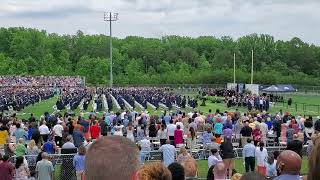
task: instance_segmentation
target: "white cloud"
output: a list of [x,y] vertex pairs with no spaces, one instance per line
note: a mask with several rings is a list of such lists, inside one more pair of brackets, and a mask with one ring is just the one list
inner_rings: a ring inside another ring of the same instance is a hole
[[108,0],[57,0],[53,1],[41,0],[0,0],[0,26],[8,27],[15,26],[23,26],[44,29],[50,32],[54,32],[63,34],[70,33],[74,34],[78,29],[90,34],[101,33],[107,34],[107,24],[103,22],[103,12],[108,11],[119,12],[119,20],[114,23],[114,36],[123,37],[130,35],[135,35],[149,37],[158,37],[172,34],[189,36],[212,35],[216,36],[229,35],[236,38],[240,36],[252,33],[266,33],[275,36],[276,39],[288,40],[295,36],[299,37],[303,40],[311,43],[320,44],[318,37],[318,32],[320,32],[320,22],[318,19],[320,16],[320,1],[316,0],[218,0]]

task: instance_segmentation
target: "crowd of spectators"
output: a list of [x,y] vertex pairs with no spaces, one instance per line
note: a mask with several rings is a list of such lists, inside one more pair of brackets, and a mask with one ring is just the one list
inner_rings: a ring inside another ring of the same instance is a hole
[[[26,121],[21,121],[14,116],[10,117],[1,116],[0,139],[0,146],[5,150],[0,167],[0,176],[6,179],[26,179],[35,175],[38,179],[51,179],[54,170],[54,165],[51,161],[51,156],[72,149],[79,154],[73,157],[73,166],[77,179],[115,179],[197,179],[198,167],[195,158],[200,158],[192,152],[202,149],[209,153],[208,157],[208,179],[229,179],[240,178],[240,174],[235,172],[235,147],[234,143],[238,143],[237,148],[242,147],[242,154],[246,172],[241,178],[250,177],[285,179],[300,179],[301,161],[303,144],[308,145],[310,162],[310,174],[318,175],[314,167],[319,163],[315,160],[319,156],[317,151],[320,120],[293,116],[288,113],[277,113],[273,115],[265,112],[259,113],[221,112],[217,110],[215,114],[210,110],[207,115],[197,112],[163,112],[160,116],[144,112],[140,113],[127,111],[117,113],[105,112],[101,119],[92,112],[87,119],[82,113],[77,118],[67,113],[63,115],[45,113],[38,121],[32,116]],[[273,135],[276,146],[285,143],[286,151],[270,153],[266,148],[268,135]],[[150,151],[159,151],[162,155],[162,163],[144,163]],[[153,143],[155,138],[159,140],[158,148]],[[15,157],[15,165],[11,164],[10,157]]]
[[84,87],[84,82],[82,78],[81,77],[69,76],[0,76],[0,87]]

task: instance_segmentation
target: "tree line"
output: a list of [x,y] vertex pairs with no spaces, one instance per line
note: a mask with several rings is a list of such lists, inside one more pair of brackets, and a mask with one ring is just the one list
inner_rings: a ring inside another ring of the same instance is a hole
[[[203,36],[195,38],[176,36],[167,36],[160,38],[148,38],[133,36],[129,36],[123,39],[113,38],[113,59],[114,83],[119,85],[138,84],[216,84],[233,82],[233,54],[236,53],[236,82],[250,83],[251,63],[251,50],[254,49],[254,83],[268,84],[283,83],[306,85],[320,85],[320,47],[303,41],[296,37],[289,41],[275,40],[273,36],[265,34],[251,34],[236,39],[226,36],[219,38],[212,36]],[[73,35],[66,35],[50,34],[43,30],[39,30],[19,27],[20,28],[0,28],[0,75],[77,75],[86,77],[87,82],[94,85],[98,84],[104,85],[109,83],[109,37],[105,35],[87,35],[80,31]]]

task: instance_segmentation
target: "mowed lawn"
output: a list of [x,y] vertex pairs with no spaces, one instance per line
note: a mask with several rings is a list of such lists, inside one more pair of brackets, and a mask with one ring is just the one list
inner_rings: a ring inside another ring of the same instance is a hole
[[[198,177],[202,178],[206,178],[207,177],[208,169],[208,164],[207,160],[199,160],[198,162],[197,160],[198,168]],[[243,159],[236,159],[235,162],[235,167],[236,171],[242,174],[245,173],[245,168],[243,162],[244,162]],[[302,163],[302,167],[300,172],[303,176],[304,175],[308,173],[308,159],[305,157],[304,156]]]

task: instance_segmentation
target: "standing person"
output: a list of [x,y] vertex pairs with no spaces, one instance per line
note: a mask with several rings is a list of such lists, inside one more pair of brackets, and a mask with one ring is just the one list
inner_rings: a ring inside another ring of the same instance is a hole
[[170,144],[170,140],[167,140],[165,145],[162,145],[159,149],[160,153],[161,151],[163,155],[163,164],[167,167],[172,163],[174,162],[175,158],[176,151],[174,146]]
[[280,121],[281,119],[279,115],[277,115],[275,121],[274,119],[273,129],[276,135],[275,141],[278,145],[279,143],[279,138],[281,135],[281,123]]
[[277,176],[276,163],[275,159],[273,155],[271,155],[268,157],[267,164],[267,171],[266,173],[267,177],[271,177],[272,178],[276,176]]
[[223,128],[223,124],[220,122],[222,121],[221,118],[218,118],[215,124],[214,125],[214,130],[215,136],[216,138],[220,138],[220,137],[222,133]]
[[261,139],[264,143],[265,145],[267,143],[266,139],[267,140],[268,129],[268,125],[265,123],[265,119],[262,119],[262,122],[260,124],[260,129],[262,133],[262,138]]
[[16,168],[15,173],[15,180],[28,180],[29,173],[29,169],[28,168],[24,162],[24,158],[21,156],[20,156],[16,158],[16,162],[15,167]]
[[207,131],[205,131],[202,135],[202,142],[205,148],[207,148],[208,144],[212,143],[211,142],[211,138],[213,137],[212,131],[211,133],[211,128],[208,128]]
[[85,162],[85,159],[86,149],[82,144],[78,149],[78,154],[74,156],[73,161],[73,165],[75,168],[76,172],[77,180],[81,180],[84,179]]
[[62,147],[62,136],[63,138],[62,134],[64,129],[62,125],[63,121],[59,120],[58,122],[59,123],[55,125],[52,130],[54,135],[55,142],[57,146]]
[[302,152],[303,146],[303,142],[299,140],[298,136],[299,135],[295,134],[294,133],[293,140],[291,141],[287,144],[287,148],[285,149],[290,150],[291,150],[295,152],[300,155],[301,159],[302,157]]
[[41,127],[40,125],[39,128],[40,135],[42,138],[43,143],[46,142],[47,142],[49,134],[50,134],[50,130],[49,130],[48,126],[47,126],[45,121],[42,121]]
[[36,145],[35,141],[33,140],[32,139],[29,143],[28,148],[27,146],[26,156],[27,154],[26,158],[29,166],[35,166],[36,164],[36,158],[40,151],[39,149]]
[[84,135],[82,131],[80,130],[81,126],[82,125],[77,124],[76,126],[75,124],[75,130],[74,128],[73,133],[72,135],[75,147],[80,147],[81,145],[84,141]]
[[266,176],[267,159],[268,157],[267,149],[265,147],[264,149],[264,144],[265,143],[261,142],[259,143],[259,147],[256,147],[256,149],[255,153],[258,170],[258,173],[263,175]]
[[160,140],[160,146],[164,145],[165,144],[167,139],[168,139],[168,135],[167,130],[165,127],[166,127],[165,124],[162,124],[161,127],[162,128],[158,130],[157,135]]
[[20,123],[17,123],[16,126],[16,130],[14,130],[12,136],[16,137],[17,142],[20,138],[21,138],[25,140],[28,140],[28,133],[22,128]]
[[75,149],[76,148],[73,142],[72,136],[70,135],[68,135],[66,139],[67,142],[63,144],[64,145],[60,148],[63,149]]
[[135,142],[134,135],[134,127],[133,129],[132,124],[131,121],[128,125],[127,130],[126,129],[127,135],[125,136],[133,142]]
[[143,124],[142,124],[140,128],[138,126],[137,130],[137,134],[136,141],[139,141],[145,138],[146,134],[145,132],[145,128]]
[[8,134],[9,129],[3,124],[1,124],[0,129],[0,148],[4,148],[4,147],[6,144],[6,142],[9,136],[9,132]]
[[287,144],[291,142],[293,139],[294,133],[295,135],[295,131],[292,127],[292,124],[289,124],[288,128],[286,132]]
[[49,155],[45,152],[43,152],[41,156],[42,156],[42,160],[37,162],[36,169],[37,175],[37,179],[40,180],[51,180],[53,179],[53,175],[54,169],[51,161],[49,161]]
[[243,148],[246,144],[247,142],[247,138],[248,139],[252,137],[252,128],[249,127],[249,123],[247,122],[246,122],[240,132],[241,136],[241,141]]
[[157,129],[154,121],[153,120],[150,124],[149,129],[149,137],[156,137],[157,135]]
[[240,132],[241,130],[244,126],[242,120],[243,119],[239,119],[235,125],[234,127],[234,131],[236,140],[239,144],[239,147],[242,147],[241,140],[241,136]]
[[255,128],[252,133],[253,138],[254,142],[254,144],[256,147],[258,143],[261,142],[262,137],[262,133],[260,129],[260,127],[257,123],[257,125],[255,125]]
[[11,158],[7,155],[4,155],[2,158],[2,163],[0,163],[0,174],[1,180],[13,180],[13,179],[15,172],[15,168],[11,163],[9,158]]
[[16,144],[15,151],[15,155],[18,156],[24,156],[26,153],[26,149],[27,151],[25,144],[24,146],[24,142],[23,138],[21,138],[18,140],[18,144]]
[[183,140],[183,130],[181,130],[180,125],[177,125],[177,129],[174,130],[174,143],[177,148],[179,145],[184,143]]
[[176,126],[177,125],[173,124],[173,120],[170,120],[170,124],[167,125],[167,128],[169,140],[170,140],[172,145],[174,144],[174,132],[176,128]]
[[93,120],[92,125],[92,127],[91,125],[89,129],[90,135],[92,140],[97,140],[95,139],[99,138],[100,134],[100,128],[97,124],[97,121]]
[[232,175],[232,171],[234,167],[234,155],[233,146],[231,142],[231,138],[227,138],[226,141],[222,142],[220,146],[221,154],[223,161],[228,172],[228,176],[230,179]]
[[103,136],[107,136],[108,132],[108,127],[107,123],[103,120],[101,120],[99,124],[100,125],[101,135]]
[[256,147],[250,142],[252,142],[250,138],[248,140],[247,138],[247,143],[243,148],[243,149],[242,153],[244,158],[245,164],[246,173],[247,171],[248,173],[250,168],[252,172],[253,170],[254,172],[255,166],[255,155]]
[[218,162],[222,162],[222,159],[218,151],[218,149],[211,149],[210,152],[211,150],[211,154],[208,159],[208,167],[210,168],[211,166],[215,166]]
[[229,138],[231,139],[232,137],[233,132],[232,127],[233,126],[229,124],[227,125],[226,125],[223,131],[223,135],[224,139]]
[[304,131],[304,144],[307,144],[308,141],[311,141],[311,138],[314,133],[313,124],[313,122],[308,119],[304,122],[304,128],[305,126]]
[[190,126],[189,131],[187,135],[187,147],[192,151],[195,145],[196,135],[196,134],[193,127],[191,127]]

